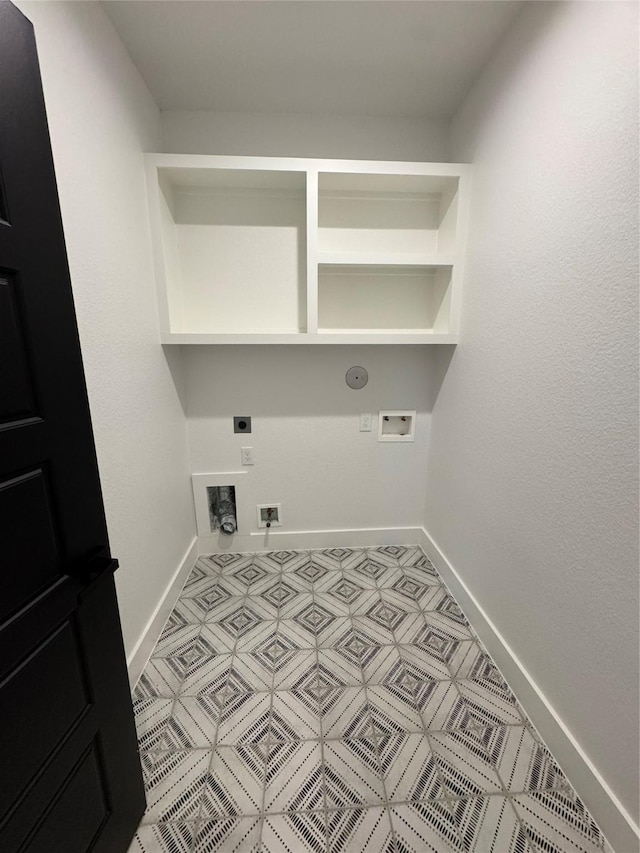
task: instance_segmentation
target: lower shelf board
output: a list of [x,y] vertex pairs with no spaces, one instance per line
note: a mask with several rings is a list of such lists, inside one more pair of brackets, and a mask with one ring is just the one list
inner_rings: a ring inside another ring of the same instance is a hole
[[343,345],[372,344],[401,345],[406,344],[443,344],[454,345],[458,343],[458,335],[424,330],[394,330],[382,329],[369,331],[349,329],[324,329],[313,333],[161,333],[160,342],[167,345],[288,345],[292,344],[303,345],[320,345],[339,344]]

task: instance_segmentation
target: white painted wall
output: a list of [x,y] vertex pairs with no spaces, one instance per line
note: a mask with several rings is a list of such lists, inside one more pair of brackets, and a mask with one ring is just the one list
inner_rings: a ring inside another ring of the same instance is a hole
[[638,797],[638,412],[637,49],[638,13],[636,3],[529,3],[453,120],[453,159],[475,161],[471,227],[460,342],[434,408],[429,456],[426,527],[624,806],[637,819]]
[[[430,413],[438,377],[432,348],[396,347],[362,347],[184,347],[182,356],[187,384],[187,409],[192,472],[198,473],[240,470],[240,446],[254,446],[257,464],[248,470],[248,497],[254,533],[257,529],[255,504],[273,501],[282,503],[285,532],[415,526],[423,518],[425,473]],[[175,153],[191,153],[399,160],[446,160],[448,127],[445,121],[400,120],[389,118],[190,112],[163,112],[162,117],[164,151]],[[417,437],[413,445],[377,443],[374,433],[359,433],[358,413],[396,408],[419,410]],[[370,372],[369,386],[359,393],[347,388],[343,376],[351,365],[362,365]],[[256,418],[252,438],[232,434],[232,416],[245,414]]]
[[[253,530],[257,530],[256,504],[281,502],[284,522],[282,532],[421,526],[424,508],[424,482],[431,411],[437,383],[429,347],[403,346],[271,346],[185,347],[185,369],[191,462],[194,473],[241,471],[240,447],[252,446],[255,453],[255,465],[247,468],[246,498]],[[416,439],[413,443],[383,443],[377,441],[377,412],[382,409],[417,409]],[[345,383],[345,373],[353,365],[366,367],[370,382],[362,390],[352,390]],[[252,435],[233,434],[233,415],[252,416]],[[359,432],[359,413],[375,413],[372,432]]]
[[160,147],[160,116],[155,104],[99,3],[18,3],[35,27],[48,116],[111,546],[121,565],[116,575],[126,652],[135,646],[194,535],[184,416],[167,362],[158,343],[157,317],[141,152]]
[[168,153],[187,153],[260,156],[279,156],[441,162],[448,160],[449,122],[444,120],[368,116],[189,111],[162,111],[163,150]]

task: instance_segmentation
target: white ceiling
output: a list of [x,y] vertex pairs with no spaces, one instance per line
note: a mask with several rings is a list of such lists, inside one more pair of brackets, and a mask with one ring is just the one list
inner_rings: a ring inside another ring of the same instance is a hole
[[353,114],[442,118],[452,115],[522,4],[503,0],[288,0],[107,0],[102,4],[161,109]]

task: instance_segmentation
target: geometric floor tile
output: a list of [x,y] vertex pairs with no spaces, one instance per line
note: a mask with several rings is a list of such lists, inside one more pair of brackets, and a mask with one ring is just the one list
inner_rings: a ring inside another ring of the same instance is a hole
[[313,550],[309,552],[309,557],[314,564],[320,565],[331,571],[340,571],[343,559],[349,554],[348,549],[323,549],[321,550]]
[[407,673],[400,657],[398,646],[380,646],[375,655],[367,658],[362,667],[365,684],[369,686],[383,685],[390,687],[407,685]]
[[425,618],[426,614],[422,611],[406,611],[403,620],[398,623],[393,632],[394,642],[401,644],[413,644],[417,643],[417,639],[425,633]]
[[218,727],[218,744],[257,743],[267,741],[271,703],[271,695],[267,692],[237,694],[226,701]]
[[[350,615],[350,609],[349,604],[332,595],[322,592],[315,591],[313,595],[313,602],[317,605],[330,613],[334,616],[344,617]],[[353,616],[353,607],[351,611]]]
[[302,584],[305,588],[310,589],[328,575],[335,568],[323,564],[309,557],[302,563],[296,566],[293,570],[296,580]]
[[389,622],[382,611],[388,610],[388,606],[378,603],[369,609],[367,614],[360,616],[352,616],[352,622],[353,628],[363,636],[370,638],[369,645],[380,646],[394,644],[394,635]]
[[[378,589],[374,578],[362,572],[355,568],[342,568],[342,576],[344,580],[364,590],[370,590],[377,591]],[[357,604],[360,604],[361,599],[358,599]]]
[[498,686],[504,686],[504,681],[497,668],[487,653],[476,643],[470,643],[465,649],[465,655],[460,657],[455,665],[456,669],[455,674],[457,678],[471,680],[480,683],[486,682]]
[[458,637],[455,633],[440,625],[435,625],[431,621],[423,623],[413,636],[402,641],[413,645],[444,664],[449,664],[455,656],[462,641],[472,639],[467,637]]
[[[186,623],[196,624],[204,621],[205,618],[211,607],[219,600],[219,596],[215,596],[215,591],[219,589],[218,584],[207,594],[200,597],[186,598],[179,598],[174,608],[173,615],[184,619]],[[220,593],[223,600],[229,596],[224,591]]]
[[530,729],[524,726],[502,726],[484,730],[483,735],[487,751],[505,787],[509,792],[522,793],[549,790],[568,790],[569,783],[546,747],[534,737]]
[[[464,850],[453,812],[446,800],[414,803],[403,805],[392,805],[390,809],[391,819],[399,851],[409,851],[413,852],[426,851],[437,853],[447,853]],[[491,847],[482,852],[489,853]]]
[[[397,647],[401,658],[404,663],[407,670],[415,673],[414,677],[418,678],[421,673],[421,680],[450,680],[452,675],[446,661],[442,660],[439,655],[435,655],[422,647],[411,644],[402,644]],[[457,646],[452,655],[452,659],[456,656]]]
[[195,625],[191,624],[178,624],[174,622],[170,625],[165,626],[163,633],[157,643],[153,653],[157,657],[179,657],[189,654],[192,650],[196,639],[200,634],[202,626],[199,624]]
[[202,801],[201,817],[216,818],[248,815],[257,815],[261,814],[265,777],[265,767],[267,748],[264,744],[243,744],[235,746],[220,746],[214,752],[211,766],[204,789]]
[[255,563],[238,567],[231,570],[227,569],[226,574],[229,579],[232,579],[244,587],[247,592],[259,582],[269,575],[269,571],[260,565]]
[[391,589],[402,577],[402,571],[399,566],[387,567],[385,572],[378,576],[376,582],[379,590]]
[[316,676],[317,672],[316,663],[317,659],[315,650],[302,650],[284,655],[274,666],[272,690],[295,689],[300,682]]
[[399,627],[406,617],[407,611],[390,601],[381,599],[373,604],[369,608],[363,615],[385,629],[393,632]]
[[[241,590],[231,589],[222,593],[223,587],[219,583],[213,590],[199,597],[195,600],[202,603],[208,602],[209,605],[205,617],[202,621],[206,623],[211,622],[219,622],[228,614],[232,613],[242,606],[246,599],[245,595]],[[190,600],[182,598],[183,602]],[[214,595],[217,591],[218,595]]]
[[195,565],[203,567],[213,572],[229,573],[239,568],[252,562],[252,556],[244,554],[224,553],[200,557]]
[[470,681],[457,681],[457,687],[470,712],[479,725],[490,726],[504,724],[522,724],[523,720],[517,708],[515,698],[511,692],[493,689],[484,684]]
[[216,620],[216,624],[223,628],[230,637],[239,638],[243,637],[263,621],[258,614],[256,614],[249,604],[240,604],[236,609],[225,615],[224,619]]
[[537,792],[526,795],[515,796],[512,801],[516,811],[521,819],[527,836],[534,851],[560,851],[568,853],[595,853],[603,845],[603,837],[593,819],[580,800],[574,795],[557,792]]
[[361,596],[364,590],[360,585],[351,581],[344,579],[341,574],[335,581],[325,592],[334,599],[348,606],[356,603]]
[[374,728],[377,734],[401,734],[405,732],[423,732],[423,725],[420,715],[411,694],[404,690],[391,689],[383,685],[367,686],[367,696]]
[[[263,648],[265,643],[272,639],[277,630],[278,622],[273,620],[264,620],[253,626],[242,636],[237,637],[235,649],[235,654],[246,653],[255,653]],[[247,613],[246,607],[243,616]]]
[[271,709],[266,730],[266,741],[269,743],[293,743],[301,741],[299,727],[295,724],[299,722],[298,715],[293,720],[287,712],[288,703],[283,707],[282,702],[275,708],[275,700]]
[[271,690],[273,682],[273,661],[267,656],[260,655],[255,653],[238,653],[234,655],[230,671],[235,679],[244,684],[252,691],[260,691]]
[[382,768],[387,801],[392,802],[419,801],[442,799],[446,793],[441,783],[437,765],[428,740],[422,734],[410,734],[402,736],[388,736],[378,739],[378,749]]
[[438,681],[434,690],[430,685],[426,686],[422,685],[417,689],[420,702],[420,710],[423,722],[427,731],[432,732],[485,727],[486,723],[474,716],[473,710],[460,695],[456,687],[456,683],[451,681]]
[[242,617],[242,605],[239,605],[229,614],[230,620],[224,624],[220,622],[215,622],[205,623],[200,633],[198,640],[198,645],[207,650],[209,654],[219,654],[232,653],[235,647],[238,631],[238,622]]
[[321,604],[313,601],[294,616],[293,620],[297,625],[316,637],[322,634],[334,621],[336,617],[334,613]]
[[269,746],[266,767],[266,780],[264,808],[267,813],[280,812],[305,811],[322,809],[324,804],[321,748],[319,742],[295,742],[291,743],[274,744]]
[[299,566],[308,562],[310,558],[308,552],[281,550],[283,551],[272,551],[257,555],[254,559],[254,564],[265,568],[269,571],[286,572],[293,571]]
[[[369,851],[383,851],[387,853],[394,851],[393,836],[388,809],[381,807],[366,808],[328,812],[327,817],[328,849],[330,853],[369,853]],[[424,847],[418,847],[417,850],[424,850]]]
[[138,830],[129,848],[127,853],[191,853],[195,837],[195,823],[165,823],[157,824],[141,825]]
[[313,813],[269,814],[265,817],[262,832],[261,848],[262,853],[326,853],[326,829],[325,814],[321,811]]
[[227,851],[235,853],[259,853],[260,847],[260,839],[261,819],[256,817],[249,817],[245,818],[224,818],[216,820],[203,820],[198,825],[195,844],[192,853],[213,853],[213,851]]
[[147,808],[142,823],[151,823],[187,821],[197,818],[200,808],[202,795],[212,755],[212,750],[191,750],[178,752],[161,752],[154,756],[147,756],[143,764],[143,772],[147,802]]
[[363,676],[359,659],[353,660],[352,656],[346,657],[337,649],[320,648],[317,652],[319,679],[323,685],[334,687],[363,686]]
[[458,604],[446,591],[442,596],[438,598],[437,603],[435,601],[428,607],[422,608],[426,610],[435,610],[443,616],[463,626],[468,626],[469,624]]
[[160,749],[176,749],[180,750],[213,747],[215,742],[218,721],[221,713],[223,701],[219,695],[208,694],[203,696],[182,696],[176,701],[159,746]]
[[287,636],[287,634],[279,629],[280,623],[274,622],[272,630],[251,652],[252,655],[259,664],[273,672],[282,663],[287,661],[290,656],[301,650],[292,638]]
[[324,742],[323,751],[324,781],[328,808],[346,808],[356,806],[378,804],[385,801],[384,788],[380,772],[375,742],[370,740],[337,740]]
[[162,739],[174,703],[174,699],[152,697],[143,699],[136,699],[133,704],[139,749],[147,751],[157,748]]
[[480,738],[478,738],[475,730],[461,730],[453,732],[434,733],[430,737],[435,762],[446,789],[447,795],[455,797],[466,797],[502,791],[502,785]]
[[408,550],[407,546],[399,545],[394,546],[382,546],[374,549],[374,553],[388,557],[395,564],[399,564],[401,558],[405,556]]
[[423,582],[427,583],[429,578],[439,583],[443,583],[437,571],[431,562],[418,547],[410,554],[406,554],[400,557],[398,561],[406,575],[410,575],[414,572]]
[[172,697],[178,692],[188,666],[189,657],[164,657],[150,658],[136,686],[135,694],[136,698],[155,697]]
[[218,582],[218,569],[212,570],[198,561],[192,570],[181,592],[181,597],[192,596],[196,596],[203,592],[215,586]]
[[[352,617],[357,616],[362,616],[367,615],[368,611],[377,606],[381,606],[381,592],[376,588],[371,589],[363,589],[362,593],[357,600],[350,607],[350,614]],[[383,620],[383,625],[387,622]]]
[[298,650],[311,649],[316,649],[316,635],[313,630],[309,630],[294,619],[283,619],[276,622],[278,636],[285,643]]
[[346,688],[336,688],[328,691],[321,701],[321,719],[322,737],[330,739],[355,739],[363,737],[369,737],[372,733],[372,725],[367,698],[364,688],[360,687],[348,687]]
[[606,840],[524,712],[430,561],[415,545],[375,548],[209,555],[198,559],[132,694],[148,808],[128,853],[521,853],[612,853]]
[[[276,720],[278,716],[285,720],[291,730],[295,733],[294,739],[299,740],[319,739],[321,734],[320,717],[320,710],[317,701],[308,701],[307,694],[294,691],[275,691],[273,695],[272,712],[272,718]],[[276,735],[272,732],[272,737],[276,740]],[[285,736],[286,741],[291,739]],[[279,736],[278,740],[284,739]]]
[[180,695],[196,695],[221,692],[226,686],[232,662],[232,656],[229,652],[224,654],[213,654],[207,657],[201,656],[193,658],[189,664],[180,687]]
[[341,627],[343,630],[335,637],[332,645],[334,650],[355,666],[367,666],[376,655],[383,644],[376,640],[372,632],[363,629],[362,625],[355,626],[355,619],[346,619]]
[[486,851],[501,851],[501,853],[532,853],[527,837],[509,800],[500,796],[494,796],[452,801],[450,803],[465,851],[472,853],[486,853]]
[[445,608],[444,611],[432,610],[424,611],[425,620],[429,626],[435,630],[443,631],[460,640],[466,640],[475,639],[469,628],[467,623],[464,617],[459,617],[456,611],[449,612]]
[[260,593],[260,598],[274,609],[276,617],[278,614],[278,610],[285,610],[289,604],[303,594],[299,589],[286,581],[281,580],[279,575],[278,579]]

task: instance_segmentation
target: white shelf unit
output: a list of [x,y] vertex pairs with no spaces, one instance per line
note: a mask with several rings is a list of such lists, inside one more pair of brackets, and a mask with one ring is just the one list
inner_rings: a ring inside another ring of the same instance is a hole
[[456,343],[468,202],[469,167],[464,165],[159,154],[145,155],[162,343],[203,344]]

